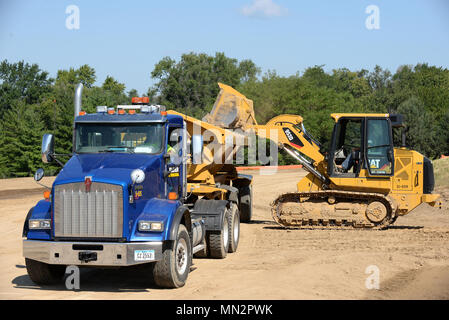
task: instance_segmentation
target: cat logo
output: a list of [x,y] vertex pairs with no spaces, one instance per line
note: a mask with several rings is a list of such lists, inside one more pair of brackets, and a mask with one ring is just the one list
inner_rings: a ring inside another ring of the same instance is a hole
[[370,164],[370,168],[373,169],[378,169],[380,166],[380,160],[378,159],[371,159],[369,160]]

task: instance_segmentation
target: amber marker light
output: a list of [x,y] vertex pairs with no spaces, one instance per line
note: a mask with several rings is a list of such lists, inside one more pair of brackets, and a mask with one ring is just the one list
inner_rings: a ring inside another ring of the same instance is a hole
[[176,192],[169,192],[168,197],[169,200],[177,200],[178,197]]
[[85,111],[80,111],[79,114],[79,116],[83,116],[87,114],[86,113]]
[[165,111],[161,111],[161,115],[163,116],[167,116],[167,112]]
[[44,199],[48,201],[50,198],[51,192],[47,190],[48,191],[44,191],[43,196],[44,194]]
[[132,109],[130,109],[128,113],[131,114],[136,114],[136,110]]
[[124,109],[119,109],[118,112],[118,114],[125,114],[126,113]]
[[132,103],[135,104],[148,104],[149,102],[149,97],[133,97],[132,99]]

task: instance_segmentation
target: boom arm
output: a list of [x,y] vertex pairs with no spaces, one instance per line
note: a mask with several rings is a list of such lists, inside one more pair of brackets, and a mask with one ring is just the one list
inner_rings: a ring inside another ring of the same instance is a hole
[[296,115],[286,115],[288,114],[278,116],[268,121],[266,125],[257,125],[252,127],[257,135],[269,139],[270,130],[277,130],[278,142],[281,148],[288,146],[292,149],[312,159],[317,166],[320,163],[324,160],[324,156],[320,152],[320,145],[308,134],[303,125],[303,117]]
[[[264,138],[274,140],[277,135],[277,143],[279,148],[283,149],[302,164],[306,169],[320,179],[323,183],[327,184],[328,182],[324,175],[324,157],[320,150],[320,144],[309,135],[305,129],[303,124],[303,120],[302,116],[285,114],[273,118],[264,125],[258,125],[254,113],[252,100],[248,99],[243,95],[231,87],[220,83],[219,82],[220,92],[214,105],[210,113],[203,118],[203,126],[212,128],[227,129],[240,129],[245,135],[253,133]],[[235,131],[231,135],[239,136]],[[273,138],[273,130],[277,131]],[[305,156],[313,161],[307,160],[304,156]]]
[[[276,130],[278,146],[302,164],[306,170],[312,173],[324,183],[327,184],[328,180],[321,169],[324,162],[324,157],[320,150],[320,144],[311,137],[304,128],[302,116],[285,114],[276,117],[268,121],[266,125],[256,125],[251,127],[257,136],[269,139],[272,138],[272,130]],[[304,157],[304,156],[309,158],[313,161],[311,162]]]
[[324,184],[328,186],[329,182],[325,175],[324,157],[320,150],[320,144],[309,135],[303,126],[303,117],[296,115],[283,114],[273,118],[264,125],[258,125],[255,119],[252,101],[231,87],[219,83],[220,92],[211,112],[204,117],[202,121],[174,111],[168,111],[168,113],[182,115],[187,123],[187,130],[190,136],[194,134],[202,134],[205,144],[204,153],[205,163],[199,166],[191,166],[190,178],[202,175],[198,173],[204,172],[205,166],[211,171],[220,170],[222,166],[215,163],[219,158],[223,164],[227,158],[233,158],[239,146],[231,144],[232,150],[226,150],[227,145],[225,141],[226,136],[236,142],[237,140],[245,144],[249,141],[244,137],[250,134],[254,134],[260,137],[272,140],[282,149],[299,162],[308,171],[320,180]]

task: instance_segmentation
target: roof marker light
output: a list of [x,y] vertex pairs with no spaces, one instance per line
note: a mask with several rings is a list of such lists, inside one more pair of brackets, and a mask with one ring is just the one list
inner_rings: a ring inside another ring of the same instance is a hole
[[107,106],[97,106],[96,109],[97,113],[106,113],[107,111]]
[[129,114],[136,114],[136,110],[132,109],[130,109],[129,112]]
[[141,113],[147,113],[151,112],[151,107],[149,106],[141,106]]
[[108,108],[107,113],[110,114],[114,114],[115,112],[114,108]]
[[132,104],[148,104],[149,102],[149,97],[133,97],[132,100]]
[[123,109],[119,109],[118,112],[118,114],[126,114],[125,110]]
[[86,113],[85,111],[80,111],[79,114],[79,116],[83,116],[87,114]]

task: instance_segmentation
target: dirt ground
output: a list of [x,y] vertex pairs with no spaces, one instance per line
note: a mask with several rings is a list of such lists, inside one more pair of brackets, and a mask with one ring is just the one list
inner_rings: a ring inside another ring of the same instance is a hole
[[[76,292],[66,290],[64,284],[41,287],[34,285],[27,274],[22,255],[21,234],[24,218],[30,207],[43,196],[31,178],[25,182],[14,179],[0,181],[0,230],[2,237],[0,244],[0,299],[234,299],[449,299],[449,211],[447,205],[441,210],[422,205],[407,216],[398,218],[395,225],[386,230],[287,230],[278,228],[271,220],[269,204],[278,194],[295,190],[297,181],[305,174],[301,169],[279,171],[276,175],[259,175],[257,171],[247,172],[254,175],[254,208],[253,223],[241,225],[241,237],[238,251],[223,260],[194,259],[194,269],[190,274],[186,285],[182,288],[174,290],[159,289],[152,284],[144,267],[135,267],[116,270],[84,269],[81,273],[81,290]],[[373,275],[370,270],[379,270],[379,289],[366,289],[367,278]],[[14,192],[9,190],[17,183],[28,192]],[[445,201],[449,201],[449,190],[439,190],[444,192]]]

